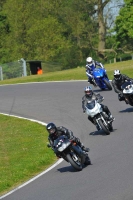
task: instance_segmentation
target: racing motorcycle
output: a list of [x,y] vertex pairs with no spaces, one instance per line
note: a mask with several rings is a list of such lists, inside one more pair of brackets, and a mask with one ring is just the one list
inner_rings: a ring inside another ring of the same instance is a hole
[[111,131],[113,131],[112,121],[114,120],[108,120],[108,118],[107,114],[103,111],[102,107],[99,102],[98,100],[91,100],[93,101],[88,101],[85,107],[86,107],[86,114],[90,116],[90,118],[91,116],[96,127],[98,127],[98,130],[102,130],[107,134],[105,135],[109,135]]
[[125,102],[130,105],[133,106],[133,83],[130,81],[126,81],[123,85],[122,83],[121,89],[123,90],[123,94]]
[[92,73],[92,74],[94,78],[94,82],[96,86],[97,86],[102,90],[109,89],[107,90],[112,90],[112,87],[107,75],[106,70],[103,68],[95,68]]
[[[61,135],[55,140],[54,141],[54,147],[52,148],[54,152],[66,161],[70,163],[72,167],[76,169],[77,171],[81,171],[83,169],[83,165],[90,165],[91,163],[91,161],[87,153],[81,149],[79,145],[78,145],[73,141],[68,139],[65,135]],[[49,144],[46,146],[51,147],[51,145]]]

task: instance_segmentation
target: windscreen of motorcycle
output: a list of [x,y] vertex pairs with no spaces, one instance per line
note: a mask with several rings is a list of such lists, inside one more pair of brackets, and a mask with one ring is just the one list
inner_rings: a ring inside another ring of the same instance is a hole
[[95,100],[91,100],[93,101],[88,101],[86,105],[86,107],[90,110],[94,108],[95,106]]
[[92,117],[93,117],[97,114],[103,111],[102,110],[102,109],[100,104],[94,100],[92,101],[87,103],[86,108],[86,114],[87,114]]
[[54,141],[54,146],[57,151],[61,152],[65,150],[71,143],[66,137],[67,136],[61,136]]
[[120,87],[123,89],[123,93],[126,94],[133,94],[133,83],[132,85],[130,81],[127,82],[126,82]]

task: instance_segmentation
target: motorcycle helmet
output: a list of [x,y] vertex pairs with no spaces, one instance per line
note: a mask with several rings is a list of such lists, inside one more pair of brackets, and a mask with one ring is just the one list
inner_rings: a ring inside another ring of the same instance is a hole
[[85,95],[88,97],[92,97],[93,93],[91,86],[86,86],[84,89]]
[[52,123],[48,123],[46,127],[46,128],[50,135],[55,134],[57,129],[55,124],[51,122]]
[[114,70],[114,79],[118,81],[119,80],[120,80],[122,76],[121,75],[120,70]]
[[93,57],[87,57],[86,61],[89,66],[91,66],[93,61],[92,58]]

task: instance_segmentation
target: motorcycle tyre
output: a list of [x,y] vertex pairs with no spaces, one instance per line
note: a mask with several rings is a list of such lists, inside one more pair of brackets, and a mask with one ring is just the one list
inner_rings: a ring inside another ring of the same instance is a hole
[[112,86],[111,86],[110,82],[105,79],[104,81],[106,85],[106,87],[110,90],[112,90]]
[[102,129],[106,134],[107,135],[111,134],[110,133],[110,131],[106,128],[101,119],[100,118],[99,123]]
[[85,160],[84,165],[91,165],[91,161],[88,155],[87,155]]
[[113,130],[112,121],[111,124],[109,126],[109,131],[112,132],[113,132]]
[[133,102],[129,99],[128,98],[129,105],[133,106]]
[[68,161],[71,165],[72,167],[79,171],[81,171],[83,167],[81,163],[81,165],[77,165],[75,161],[74,161],[70,155],[71,154],[67,154],[66,157]]

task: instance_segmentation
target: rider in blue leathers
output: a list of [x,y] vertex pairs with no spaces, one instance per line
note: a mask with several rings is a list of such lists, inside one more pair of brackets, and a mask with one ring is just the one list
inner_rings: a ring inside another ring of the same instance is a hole
[[102,67],[100,68],[104,68],[104,66],[100,63],[96,61],[93,60],[92,57],[87,57],[86,62],[87,62],[86,67],[86,74],[88,78],[88,82],[94,85],[95,87],[95,82],[92,74],[93,70],[97,67],[96,66]]

